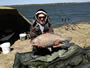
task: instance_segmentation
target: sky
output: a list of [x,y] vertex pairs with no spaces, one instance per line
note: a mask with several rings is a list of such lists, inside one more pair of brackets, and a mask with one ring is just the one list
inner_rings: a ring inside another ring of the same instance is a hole
[[90,0],[0,0],[0,6],[7,5],[16,5],[29,4],[39,4],[52,3],[58,3],[71,2],[90,2]]

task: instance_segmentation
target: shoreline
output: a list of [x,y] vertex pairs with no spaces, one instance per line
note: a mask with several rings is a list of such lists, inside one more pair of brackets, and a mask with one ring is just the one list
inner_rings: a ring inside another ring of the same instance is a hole
[[68,24],[73,24],[71,25],[80,24],[78,23],[84,24],[85,23],[90,24],[90,19],[86,20],[88,21],[81,21],[75,22],[71,22],[60,24],[55,24],[54,23],[53,28],[55,28],[67,25]]

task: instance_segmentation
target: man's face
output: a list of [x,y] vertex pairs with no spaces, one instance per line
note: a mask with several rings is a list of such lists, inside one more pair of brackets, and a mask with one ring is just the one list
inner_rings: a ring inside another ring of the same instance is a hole
[[44,24],[45,16],[44,14],[40,14],[38,15],[38,19],[40,23],[40,24]]
[[39,17],[39,20],[43,21],[45,18],[43,17]]

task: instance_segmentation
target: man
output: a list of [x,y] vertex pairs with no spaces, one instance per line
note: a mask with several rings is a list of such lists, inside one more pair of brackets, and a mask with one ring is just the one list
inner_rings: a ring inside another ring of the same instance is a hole
[[31,40],[38,36],[38,35],[48,32],[53,32],[52,26],[51,26],[49,17],[46,11],[42,9],[41,9],[37,10],[37,11],[34,16],[32,23],[33,22],[32,28],[31,26],[30,31],[30,36]]
[[[52,33],[53,33],[53,29],[50,23],[50,20],[48,14],[45,10],[41,9],[37,10],[37,12],[35,13],[32,23],[33,21],[33,24],[30,29],[30,36],[31,40],[32,40],[38,36],[42,34],[47,32]],[[59,43],[58,39],[55,43],[55,45],[58,45]],[[38,46],[38,45],[37,44],[37,46]]]

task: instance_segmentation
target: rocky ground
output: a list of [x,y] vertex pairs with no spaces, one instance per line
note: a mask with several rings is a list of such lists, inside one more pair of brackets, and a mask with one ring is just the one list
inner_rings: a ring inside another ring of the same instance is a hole
[[[89,22],[81,22],[78,24],[70,24],[69,28],[66,28],[66,25],[57,25],[60,27],[54,28],[54,32],[63,36],[68,37],[72,37],[72,41],[70,42],[73,42],[77,44],[82,47],[85,47],[90,46],[90,24],[87,23]],[[14,68],[12,66],[14,62],[15,55],[17,52],[22,53],[23,52],[27,52],[32,50],[32,48],[30,44],[30,40],[27,40],[23,41],[17,40],[11,47],[12,50],[11,51],[9,54],[2,54],[1,52],[0,57],[0,68]]]

